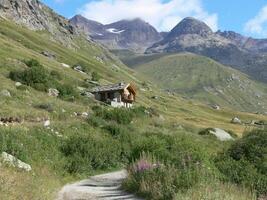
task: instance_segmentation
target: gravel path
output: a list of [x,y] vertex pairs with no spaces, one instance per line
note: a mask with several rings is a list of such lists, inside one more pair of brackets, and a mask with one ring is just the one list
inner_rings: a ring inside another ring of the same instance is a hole
[[61,191],[60,191],[56,200],[112,200],[143,200],[132,195],[125,192],[121,189],[121,185],[122,181],[126,178],[127,174],[125,170],[115,172],[91,177],[91,178],[72,184],[64,186]]

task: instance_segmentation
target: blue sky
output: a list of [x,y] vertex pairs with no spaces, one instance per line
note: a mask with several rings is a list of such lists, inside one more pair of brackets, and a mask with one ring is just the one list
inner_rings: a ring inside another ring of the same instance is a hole
[[180,21],[183,17],[192,16],[204,21],[210,26],[211,26],[214,31],[218,29],[223,30],[232,30],[248,36],[252,36],[258,38],[267,37],[267,0],[41,0],[46,4],[65,17],[69,18],[77,14],[81,14],[91,19],[104,23],[108,23],[125,18],[129,18],[140,17],[152,24],[160,31],[165,31],[169,30]]

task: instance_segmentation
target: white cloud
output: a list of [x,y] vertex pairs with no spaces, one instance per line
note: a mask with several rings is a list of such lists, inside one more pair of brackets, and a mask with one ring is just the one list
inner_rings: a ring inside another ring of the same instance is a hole
[[266,37],[267,35],[267,5],[264,7],[263,7],[255,17],[251,19],[246,23],[244,28],[245,32],[254,34],[261,37]]
[[161,31],[168,31],[172,29],[175,25],[185,17],[191,16],[204,21],[215,31],[219,28],[217,24],[218,19],[217,14],[213,13],[209,13],[203,9],[202,5],[201,0],[171,0],[167,2],[163,3],[162,0],[94,0],[84,5],[78,12],[89,19],[95,20],[105,24],[111,23],[123,19],[130,19],[134,18],[139,17],[148,22],[154,26]]

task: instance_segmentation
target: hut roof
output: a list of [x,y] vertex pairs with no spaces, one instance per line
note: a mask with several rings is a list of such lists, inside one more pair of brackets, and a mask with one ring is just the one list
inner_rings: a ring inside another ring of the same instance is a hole
[[113,84],[109,85],[100,86],[96,87],[91,90],[92,93],[104,92],[111,91],[117,91],[122,90],[130,86],[130,84],[127,84],[122,82],[122,83]]

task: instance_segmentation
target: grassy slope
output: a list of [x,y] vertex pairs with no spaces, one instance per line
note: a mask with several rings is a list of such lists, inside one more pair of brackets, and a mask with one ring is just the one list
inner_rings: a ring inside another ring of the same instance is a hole
[[137,64],[137,71],[149,78],[155,83],[162,88],[182,95],[187,98],[197,99],[207,104],[217,104],[221,106],[234,108],[238,110],[245,110],[253,112],[260,112],[264,111],[263,107],[267,105],[265,90],[266,92],[266,86],[252,81],[245,75],[237,71],[222,65],[208,58],[191,54],[175,54],[171,55],[159,55],[157,58],[155,54],[151,59],[150,56],[144,56],[148,62],[142,63],[141,65]]
[[[85,132],[99,132],[92,128],[83,130],[82,126],[83,120],[74,116],[73,112],[91,111],[91,107],[96,103],[92,100],[77,100],[73,102],[69,102],[46,96],[48,95],[28,87],[28,91],[23,91],[16,89],[15,83],[8,78],[10,70],[26,68],[20,60],[33,58],[37,59],[49,70],[55,70],[59,72],[64,76],[62,82],[71,84],[74,86],[82,86],[84,79],[89,76],[62,67],[61,63],[72,65],[78,62],[84,62],[93,71],[97,71],[103,78],[101,83],[116,82],[123,80],[135,82],[140,89],[143,79],[139,80],[139,75],[128,69],[105,50],[95,44],[87,42],[80,38],[76,38],[76,44],[81,48],[73,49],[69,49],[57,43],[50,40],[50,36],[46,33],[42,32],[36,33],[23,28],[20,28],[9,22],[0,21],[0,77],[1,81],[0,90],[7,89],[11,92],[12,98],[1,96],[0,101],[1,108],[0,116],[6,117],[17,116],[22,117],[25,121],[22,126],[16,125],[11,128],[0,127],[0,131],[9,131],[15,130],[27,135],[34,127],[42,126],[42,123],[32,122],[39,118],[50,118],[52,122],[52,126],[65,136],[74,130],[79,134],[80,128]],[[229,109],[225,109],[221,111],[215,111],[204,105],[188,101],[176,96],[166,94],[161,92],[155,87],[151,86],[150,90],[143,91],[139,91],[137,103],[146,106],[155,108],[164,116],[165,120],[156,118],[145,120],[135,122],[140,132],[148,130],[161,132],[168,134],[179,134],[180,130],[176,129],[177,125],[182,125],[185,132],[196,132],[197,129],[205,127],[219,127],[232,130],[240,134],[244,131],[244,127],[240,125],[234,125],[229,123],[230,119],[234,116],[238,115],[242,120],[261,119],[266,120],[265,116],[235,112]],[[27,151],[28,161],[32,166],[35,171],[31,174],[19,172],[11,168],[6,168],[1,165],[0,183],[1,181],[0,191],[8,199],[21,199],[21,195],[26,199],[51,199],[59,188],[65,183],[77,178],[56,170],[55,166],[51,167],[49,159],[61,161],[53,155],[53,151],[39,152],[38,147],[33,145],[33,153]],[[36,105],[49,103],[53,105],[55,111],[51,113],[36,108]],[[44,50],[54,52],[57,56],[56,60],[50,59],[41,55],[40,52]],[[106,58],[104,63],[98,62],[93,56],[97,56]],[[158,95],[162,97],[157,100],[150,99],[153,95]],[[47,149],[54,148],[47,145]],[[33,183],[39,186],[34,188]],[[119,66],[114,68],[113,64]],[[63,114],[62,109],[66,110]],[[32,138],[30,134],[28,138]]]

